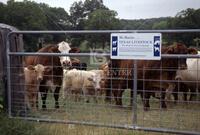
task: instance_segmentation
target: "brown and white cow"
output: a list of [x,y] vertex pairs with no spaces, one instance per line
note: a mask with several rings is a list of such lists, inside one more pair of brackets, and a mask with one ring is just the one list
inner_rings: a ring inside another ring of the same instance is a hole
[[[187,94],[190,90],[190,96],[189,100],[192,101],[196,95],[198,89],[198,91],[200,91],[199,87],[200,85],[200,81],[199,83],[200,77],[199,73],[200,67],[200,62],[198,58],[187,58],[186,62],[188,67],[186,70],[178,70],[176,73],[176,78],[174,78],[178,81],[174,83],[175,86],[173,92],[175,103],[178,99],[178,96],[179,92],[183,92],[183,97],[184,101],[187,101]],[[193,54],[197,54],[197,51],[196,53]]]
[[[149,103],[149,99],[151,95],[155,95],[156,90],[161,92],[161,96],[160,100],[162,108],[166,108],[165,100],[165,90],[169,87],[169,83],[165,80],[172,80],[175,78],[176,72],[179,69],[186,69],[187,67],[185,58],[179,58],[181,59],[175,58],[163,58],[159,61],[142,60],[137,62],[137,71],[138,77],[137,75],[138,81],[137,79],[138,92],[141,96],[143,101],[144,109],[148,110],[150,106]],[[117,106],[118,105],[122,105],[122,94],[125,89],[129,88],[133,89],[133,69],[134,61],[130,60],[112,60],[109,64],[109,76],[107,76],[111,79],[107,79],[107,83],[108,89],[106,93],[106,100],[110,102],[110,98],[109,98],[113,92]],[[194,51],[196,51],[197,50],[188,48],[183,44],[178,43],[178,44],[165,47],[162,48],[162,54],[190,54]],[[131,91],[131,96],[133,96],[133,91]]]
[[[58,103],[59,96],[59,92],[61,87],[63,75],[63,68],[65,68],[71,66],[72,64],[70,59],[69,56],[28,56],[25,60],[25,64],[26,66],[30,65],[34,65],[41,64],[45,66],[50,66],[52,70],[48,71],[45,72],[44,77],[40,84],[39,90],[41,94],[42,102],[42,108],[45,109],[46,107],[46,100],[49,87],[50,87],[50,89],[56,88],[52,91],[54,91],[55,104],[55,108],[59,108],[59,101]],[[51,44],[44,47],[37,51],[37,52],[42,53],[63,53],[61,54],[76,53],[81,51],[77,48],[71,48],[68,43],[63,41],[57,44]]]

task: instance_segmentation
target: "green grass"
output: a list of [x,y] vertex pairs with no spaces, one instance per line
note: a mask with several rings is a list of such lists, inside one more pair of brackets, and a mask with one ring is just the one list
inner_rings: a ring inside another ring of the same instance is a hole
[[8,116],[6,114],[2,113],[0,113],[0,134],[3,135],[123,135],[161,135],[161,133],[153,133],[138,131],[128,130],[109,128],[99,127],[87,126],[79,125],[67,124],[69,125],[63,124],[54,124],[46,123],[32,122],[18,119],[14,118],[8,118]]
[[[124,125],[131,126],[133,121],[133,112],[131,108],[125,107],[122,108],[114,105],[114,102],[110,104],[104,102],[104,96],[96,104],[93,100],[89,103],[85,103],[82,98],[82,100],[78,102],[74,102],[73,98],[69,98],[68,100],[64,101],[61,95],[59,100],[60,102],[60,109],[54,109],[54,101],[53,94],[49,92],[47,100],[47,110],[41,110],[41,103],[38,111],[34,112],[27,113],[27,117],[32,117],[40,119],[52,120],[69,121],[91,122],[96,123],[108,125],[108,124],[117,125]],[[200,104],[186,104],[180,103],[176,105],[170,102],[167,103],[168,107],[166,110],[159,108],[159,100],[152,98],[150,102],[151,107],[150,111],[144,112],[142,102],[138,95],[137,110],[137,125],[143,127],[162,128],[166,128],[178,130],[184,130],[195,131],[200,132],[200,114],[199,112],[200,108]],[[58,135],[67,134],[71,135],[75,134],[86,135],[99,135],[103,134],[108,135],[134,134],[138,135],[143,134],[150,134],[154,135],[155,133],[144,132],[140,131],[134,131],[118,129],[97,127],[89,126],[77,125],[55,124],[39,123],[37,122],[17,121],[14,119],[10,119],[6,118],[6,119],[1,120],[1,123],[6,123],[3,121],[15,121],[15,123],[9,122],[6,124],[2,124],[4,129],[6,128],[9,130],[8,133],[15,132],[15,130],[20,131],[19,133],[23,132],[25,134],[31,133],[28,131],[32,131],[31,134],[41,134]],[[129,97],[129,93],[128,89],[123,96],[123,102],[124,106],[128,106],[130,101]],[[10,124],[11,126],[4,126]],[[28,126],[24,128],[25,124]],[[10,130],[12,128],[13,126],[14,130]],[[20,122],[22,124],[16,124]],[[62,94],[62,92],[59,93]]]
[[[87,103],[83,102],[83,100],[76,102],[72,99],[67,100],[64,102],[60,97],[60,109],[54,109],[54,102],[53,95],[49,93],[47,101],[48,111],[42,111],[40,105],[40,110],[36,112],[30,113],[29,114],[30,117],[33,117],[53,120],[70,121],[90,122],[104,124],[123,125],[127,125],[131,126],[133,118],[133,112],[131,108],[125,107],[124,108],[118,107],[113,104],[105,104],[103,98],[98,100],[100,101],[97,103],[93,102]],[[176,105],[170,102],[167,103],[168,107],[165,111],[159,107],[159,100],[152,98],[150,102],[151,107],[150,111],[143,111],[143,106],[139,96],[138,95],[137,112],[137,125],[143,127],[162,128],[166,128],[178,130],[182,130],[195,131],[200,132],[200,114],[199,112],[200,108],[200,104],[186,104],[180,103]],[[126,91],[123,96],[123,102],[124,106],[129,105],[129,91]],[[90,127],[86,127],[90,130],[98,130],[98,128]],[[110,132],[116,132],[113,128]],[[57,127],[67,126],[65,125],[61,125]],[[125,132],[130,133],[130,131],[122,131]],[[57,124],[53,124],[54,126]],[[50,127],[53,125],[49,125]],[[103,129],[105,128],[100,128]],[[141,132],[136,132],[139,133]]]
[[38,128],[34,122],[29,122],[24,120],[12,119],[8,118],[8,116],[4,113],[0,113],[0,134],[3,135],[48,135],[43,131],[45,130],[38,130]]

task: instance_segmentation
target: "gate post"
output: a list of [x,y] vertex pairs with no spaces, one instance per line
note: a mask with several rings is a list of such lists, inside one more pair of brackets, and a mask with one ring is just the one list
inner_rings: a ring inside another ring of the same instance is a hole
[[137,124],[137,60],[134,60],[134,62],[133,69],[134,67],[133,72],[133,86],[134,84],[133,89],[133,93],[132,91],[133,96],[132,94],[133,100],[132,98],[133,102],[132,100],[133,104],[133,108],[132,106],[133,110],[133,126],[136,126]]
[[[13,31],[17,31],[17,29],[11,26],[4,24],[0,24],[0,40],[1,62],[0,64],[2,64],[0,69],[4,69],[0,72],[3,72],[2,76],[0,76],[4,85],[3,91],[4,99],[4,105],[9,114],[9,116],[16,115],[20,115],[20,116],[24,115],[23,110],[24,112],[24,93],[24,89],[22,85],[24,80],[24,79],[19,75],[23,73],[22,68],[22,57],[12,56],[12,58],[9,54],[10,50],[12,52],[22,51],[23,49],[23,43],[22,36],[18,34],[15,34],[8,38],[8,34]],[[10,72],[9,76],[8,77],[8,72]]]

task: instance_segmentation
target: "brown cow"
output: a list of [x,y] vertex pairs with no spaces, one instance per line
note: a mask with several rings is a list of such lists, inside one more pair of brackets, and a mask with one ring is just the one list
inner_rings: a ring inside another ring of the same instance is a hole
[[[138,61],[137,66],[138,76],[137,76],[138,93],[140,93],[143,101],[144,109],[148,110],[150,106],[149,103],[149,99],[151,95],[155,95],[155,91],[160,91],[161,93],[161,106],[162,108],[166,108],[165,99],[164,101],[165,95],[165,91],[168,87],[169,83],[164,81],[159,81],[162,80],[170,80],[174,79],[176,74],[176,70],[180,69],[184,69],[187,67],[185,58],[179,58],[181,59],[175,58],[163,58],[159,61],[154,61],[144,60]],[[107,81],[107,85],[109,89],[106,92],[106,101],[110,101],[110,97],[112,92],[114,96],[115,97],[116,105],[122,105],[122,95],[124,90],[128,88],[134,89],[133,88],[133,67],[134,61],[132,60],[112,60],[109,64],[109,78]],[[175,44],[177,45],[172,45],[167,47],[163,47],[162,50],[162,54],[189,54],[197,50],[191,49],[193,48],[189,49],[183,44]],[[133,91],[131,91],[131,96],[133,96]]]
[[39,85],[42,80],[43,80],[44,70],[49,71],[47,70],[52,70],[48,67],[44,67],[43,65],[39,64],[38,64],[35,66],[29,65],[28,67],[24,67],[24,71],[25,85],[25,101],[29,110],[30,109],[36,110],[36,103],[38,96],[37,96],[39,88]]
[[[70,58],[67,56],[29,56],[25,59],[25,63],[28,67],[28,65],[34,65],[41,64],[45,66],[50,66],[52,70],[48,71],[45,71],[43,80],[41,81],[40,85],[39,90],[41,94],[42,102],[42,108],[45,109],[46,107],[46,100],[49,87],[49,85],[51,89],[54,88],[55,88],[54,92],[55,104],[55,108],[59,108],[59,103],[58,101],[60,88],[62,83],[63,73],[63,69],[72,65]],[[39,50],[38,51],[38,52],[43,53],[66,53],[64,54],[71,53],[76,53],[81,51],[77,48],[70,48],[69,44],[63,41],[63,42],[60,43],[55,45],[51,44],[44,47]]]

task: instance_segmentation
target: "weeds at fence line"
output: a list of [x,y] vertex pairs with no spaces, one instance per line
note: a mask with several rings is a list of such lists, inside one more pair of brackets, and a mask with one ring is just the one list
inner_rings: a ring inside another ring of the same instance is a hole
[[6,114],[2,113],[0,113],[0,134],[3,135],[161,135],[161,133],[155,133],[143,132],[120,129],[107,128],[79,125],[67,124],[69,125],[63,124],[52,124],[46,123],[32,122],[23,120],[15,119],[10,119]]

